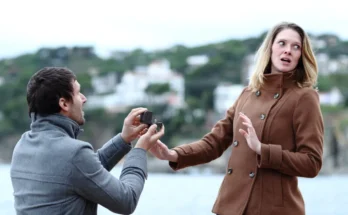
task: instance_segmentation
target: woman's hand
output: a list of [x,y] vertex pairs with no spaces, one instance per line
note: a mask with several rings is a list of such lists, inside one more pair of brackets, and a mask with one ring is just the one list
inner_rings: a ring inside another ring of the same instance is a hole
[[239,129],[239,131],[246,139],[248,146],[259,155],[261,154],[261,143],[258,138],[256,134],[255,130],[250,119],[247,116],[240,112],[239,115],[243,122],[241,123],[247,127],[247,131],[243,130],[244,129]]
[[149,150],[151,154],[161,160],[166,160],[174,162],[177,162],[178,158],[178,156],[177,152],[171,149],[167,149],[169,148],[163,143],[159,140],[157,140],[157,143]]

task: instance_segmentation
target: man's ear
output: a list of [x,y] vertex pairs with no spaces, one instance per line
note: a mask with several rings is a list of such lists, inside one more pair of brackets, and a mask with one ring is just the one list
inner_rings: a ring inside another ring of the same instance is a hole
[[69,103],[65,98],[60,98],[59,101],[59,105],[62,111],[67,112],[69,111],[69,106],[70,108]]

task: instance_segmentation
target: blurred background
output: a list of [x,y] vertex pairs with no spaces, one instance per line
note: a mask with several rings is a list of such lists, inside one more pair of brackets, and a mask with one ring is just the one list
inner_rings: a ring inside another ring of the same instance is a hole
[[[231,106],[246,84],[253,69],[254,54],[269,29],[280,21],[292,21],[303,27],[311,37],[319,67],[318,87],[325,124],[324,164],[319,176],[314,179],[299,178],[299,182],[306,204],[306,212],[310,215],[334,215],[347,214],[343,206],[348,204],[348,190],[343,183],[348,181],[348,18],[346,10],[338,0],[326,2],[292,0],[286,3],[273,0],[257,1],[246,0],[237,2],[218,0],[206,2],[194,0],[161,1],[157,0],[135,1],[65,1],[53,2],[40,0],[26,1],[2,1],[0,17],[0,141],[0,215],[14,214],[12,189],[9,172],[13,148],[23,132],[29,129],[29,120],[26,101],[26,84],[33,73],[45,66],[65,66],[74,71],[88,100],[85,106],[86,124],[80,138],[89,142],[97,149],[115,134],[121,131],[124,118],[133,107],[143,106],[154,112],[156,119],[165,123],[166,133],[162,140],[170,147],[197,140],[210,130],[215,123],[225,115],[225,111]],[[211,210],[224,175],[227,160],[231,152],[230,147],[222,157],[208,164],[185,169],[176,173],[169,169],[167,162],[154,159],[149,155],[149,176],[135,214],[211,214]],[[122,167],[121,163],[111,172],[118,178]],[[100,206],[98,214],[105,215],[112,213]]]

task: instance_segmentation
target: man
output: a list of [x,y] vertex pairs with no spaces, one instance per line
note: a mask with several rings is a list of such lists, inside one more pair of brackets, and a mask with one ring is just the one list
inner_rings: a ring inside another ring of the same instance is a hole
[[[11,168],[11,176],[14,193],[16,211],[18,215],[53,215],[57,214],[74,215],[84,215],[97,214],[97,203],[116,213],[131,214],[135,210],[147,176],[147,162],[146,153],[152,146],[164,133],[164,127],[156,133],[156,125],[152,125],[147,131],[146,125],[139,124],[139,115],[144,112],[147,108],[137,108],[132,110],[124,121],[122,132],[114,137],[95,153],[91,144],[76,139],[81,130],[80,126],[85,123],[84,114],[82,108],[87,99],[80,91],[80,86],[74,74],[66,68],[43,68],[31,77],[27,87],[27,101],[32,122],[30,131],[24,133],[14,149]],[[124,155],[128,153],[119,181],[109,172]],[[132,151],[130,142],[140,137]]]

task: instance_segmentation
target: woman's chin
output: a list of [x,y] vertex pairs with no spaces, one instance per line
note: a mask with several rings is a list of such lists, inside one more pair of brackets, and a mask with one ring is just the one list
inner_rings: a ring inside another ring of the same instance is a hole
[[275,71],[275,72],[280,73],[290,72],[294,70],[293,68],[286,68],[282,67],[284,68],[280,68]]

